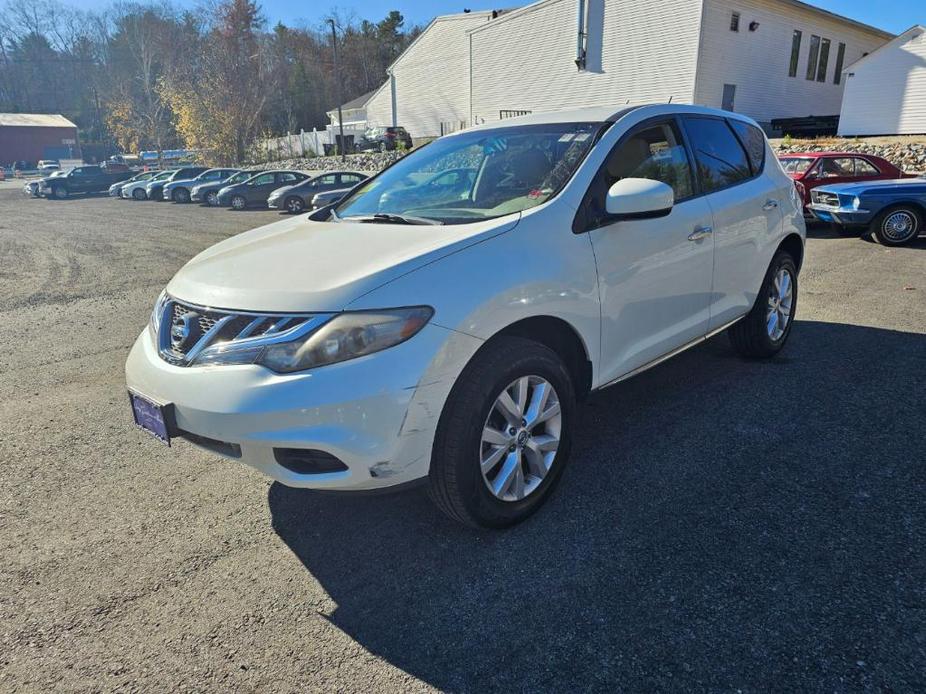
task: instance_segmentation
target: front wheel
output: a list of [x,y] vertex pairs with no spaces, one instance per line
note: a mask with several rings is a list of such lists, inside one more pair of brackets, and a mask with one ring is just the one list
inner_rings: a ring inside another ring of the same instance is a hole
[[899,246],[913,241],[919,234],[923,227],[923,217],[920,211],[914,207],[906,206],[896,206],[880,213],[872,223],[871,232],[879,243],[886,246]]
[[174,202],[185,204],[190,202],[190,192],[185,188],[177,188],[173,193],[172,197]]
[[239,195],[234,195],[231,200],[231,205],[233,209],[238,210],[244,210],[246,206],[246,200],[243,196]]
[[451,518],[470,526],[500,528],[510,526],[525,520],[543,504],[557,484],[568,461],[576,402],[571,376],[559,356],[545,345],[519,337],[499,337],[483,347],[461,374],[451,392],[440,418],[434,443],[429,478],[431,496],[439,508]]
[[51,197],[57,200],[67,199],[68,195],[68,190],[61,186],[57,186],[52,188],[51,193]]
[[132,197],[137,201],[144,201],[147,197],[146,191],[139,188],[135,188],[132,193]]
[[206,203],[210,206],[218,206],[218,197],[217,192],[211,191],[205,196]]
[[742,319],[731,327],[728,332],[732,345],[741,355],[752,358],[769,358],[778,353],[786,343],[792,327],[797,305],[798,291],[798,275],[795,261],[787,251],[779,250],[768,269],[752,310]]

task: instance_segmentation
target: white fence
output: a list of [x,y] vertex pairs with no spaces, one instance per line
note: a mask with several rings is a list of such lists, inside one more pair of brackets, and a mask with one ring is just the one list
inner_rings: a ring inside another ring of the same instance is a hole
[[334,140],[328,131],[319,131],[314,130],[310,132],[302,131],[297,134],[290,134],[280,137],[259,141],[255,147],[258,158],[268,161],[316,156],[324,154],[324,146],[332,144]]

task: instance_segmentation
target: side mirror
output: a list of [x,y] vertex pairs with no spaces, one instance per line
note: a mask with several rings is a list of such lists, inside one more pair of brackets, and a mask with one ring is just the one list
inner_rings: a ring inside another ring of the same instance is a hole
[[646,219],[667,216],[671,212],[674,202],[674,192],[672,187],[662,182],[643,178],[625,178],[612,185],[608,192],[606,200],[606,213],[618,220]]

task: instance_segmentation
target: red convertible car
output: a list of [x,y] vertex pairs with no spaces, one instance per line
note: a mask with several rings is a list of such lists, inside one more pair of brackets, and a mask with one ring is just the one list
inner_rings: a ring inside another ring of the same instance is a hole
[[810,153],[793,153],[780,156],[780,161],[784,169],[792,178],[804,204],[806,214],[810,215],[807,207],[811,202],[810,191],[817,186],[841,183],[862,182],[875,180],[909,178],[914,176],[905,173],[883,158],[866,154],[839,152],[814,152]]

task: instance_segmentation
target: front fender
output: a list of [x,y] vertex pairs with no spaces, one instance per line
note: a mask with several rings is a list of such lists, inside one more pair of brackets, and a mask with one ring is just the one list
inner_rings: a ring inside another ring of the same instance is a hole
[[573,327],[584,344],[593,366],[592,380],[596,383],[600,349],[600,306],[594,253],[587,234],[572,234],[571,225],[575,210],[565,204],[555,204],[524,213],[519,224],[510,231],[486,239],[396,279],[348,304],[347,311],[411,305],[430,305],[436,310],[432,323],[477,338],[479,342],[468,343],[474,353],[481,343],[516,322],[533,317],[548,316],[561,319]]

